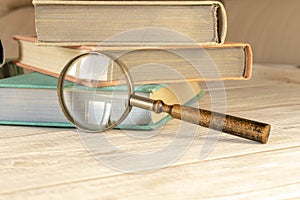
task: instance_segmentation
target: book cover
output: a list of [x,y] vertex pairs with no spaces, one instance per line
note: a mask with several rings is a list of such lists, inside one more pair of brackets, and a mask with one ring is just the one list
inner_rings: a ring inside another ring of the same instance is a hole
[[[65,117],[60,108],[56,92],[57,86],[57,78],[34,72],[33,73],[25,74],[12,77],[0,80],[0,124],[13,125],[45,126],[62,127],[74,127]],[[193,92],[185,93],[184,98],[185,103],[189,105],[198,100],[203,94],[198,84],[190,83],[192,85],[180,84],[171,85],[173,92],[169,90],[167,85],[151,85],[137,86],[135,89],[136,93],[142,96],[153,98],[161,98],[169,102],[169,103],[178,102],[174,95],[171,98],[171,94],[177,91],[184,89],[188,87],[192,88]],[[163,113],[163,115],[158,115],[149,111],[136,108],[134,108],[124,122],[116,128],[128,129],[151,130],[161,126],[171,119],[171,117]]]

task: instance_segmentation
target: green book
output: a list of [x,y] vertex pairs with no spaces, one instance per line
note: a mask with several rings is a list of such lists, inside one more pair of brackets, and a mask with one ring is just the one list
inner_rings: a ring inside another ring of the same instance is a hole
[[[59,105],[57,94],[57,78],[36,72],[35,72],[2,79],[0,81],[0,124],[11,125],[45,126],[56,127],[74,127],[65,117]],[[135,86],[135,90],[136,94],[142,96],[154,99],[160,99],[169,104],[179,103],[187,105],[190,105],[196,101],[202,96],[203,92],[197,83],[179,83]],[[129,115],[117,128],[127,129],[151,130],[161,126],[171,119],[171,117],[165,113],[157,114],[156,113],[138,108],[133,108]],[[180,95],[180,99],[179,101],[175,94]]]

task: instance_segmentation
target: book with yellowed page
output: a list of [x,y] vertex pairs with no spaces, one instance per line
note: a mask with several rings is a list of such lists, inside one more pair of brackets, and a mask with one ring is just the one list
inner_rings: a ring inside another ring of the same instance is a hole
[[88,0],[32,0],[35,7],[35,24],[38,37],[38,43],[42,44],[63,46],[86,45],[97,45],[101,44],[114,45],[171,45],[178,44],[183,45],[187,42],[186,38],[192,38],[196,43],[207,44],[215,44],[224,42],[227,30],[226,12],[222,3],[218,1],[162,1],[152,0],[138,1]]
[[[65,117],[61,110],[57,96],[57,78],[35,72],[29,73],[7,78],[0,80],[0,124],[13,125],[41,126],[62,127],[73,127]],[[137,95],[153,99],[160,99],[169,104],[173,104],[178,103],[187,105],[191,105],[203,95],[203,92],[196,82],[190,83],[187,82],[183,83],[179,83],[135,86],[135,91]],[[123,129],[128,129],[151,130],[160,127],[170,120],[171,118],[168,114],[164,113],[157,114],[147,110],[136,108],[132,108],[129,116],[117,127]],[[116,87],[111,87],[108,89],[103,89],[103,93],[113,90]]]
[[86,52],[98,50],[102,51],[113,56],[123,54],[119,59],[124,63],[129,70],[135,84],[153,84],[162,83],[181,82],[182,80],[195,81],[228,80],[244,80],[250,78],[252,69],[252,54],[250,45],[242,43],[228,43],[217,45],[182,47],[174,47],[174,46],[158,48],[134,49],[127,49],[127,47],[99,47],[89,46],[71,47],[49,46],[40,46],[36,45],[37,37],[16,36],[14,37],[18,42],[20,55],[16,63],[19,66],[53,76],[58,77],[63,68],[69,60],[78,55]]

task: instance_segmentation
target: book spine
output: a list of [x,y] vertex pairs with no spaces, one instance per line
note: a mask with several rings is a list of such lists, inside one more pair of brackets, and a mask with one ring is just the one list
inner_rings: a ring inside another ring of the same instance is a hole
[[224,6],[221,2],[217,2],[215,3],[219,5],[219,10],[218,15],[219,13],[218,22],[218,26],[219,24],[218,30],[220,38],[220,44],[224,44],[226,38],[227,32],[227,16],[226,11]]
[[244,77],[246,80],[251,78],[252,73],[253,57],[251,46],[249,44],[245,44],[245,53],[246,61],[245,66]]

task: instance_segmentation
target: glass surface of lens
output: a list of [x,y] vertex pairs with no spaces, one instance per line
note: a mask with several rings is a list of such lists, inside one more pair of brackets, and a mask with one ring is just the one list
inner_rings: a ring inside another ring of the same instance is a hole
[[129,76],[124,67],[116,60],[102,53],[94,52],[80,55],[69,62],[62,72],[59,82],[60,99],[64,113],[69,120],[77,127],[83,130],[94,132],[103,131],[112,128],[120,123],[128,114],[131,108],[129,104],[129,97],[133,92]]

